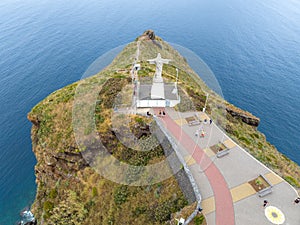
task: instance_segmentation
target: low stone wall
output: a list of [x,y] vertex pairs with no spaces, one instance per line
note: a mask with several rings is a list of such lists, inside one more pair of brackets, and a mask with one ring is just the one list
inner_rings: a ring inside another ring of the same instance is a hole
[[[165,155],[168,157],[169,164],[173,171],[178,171],[177,173],[174,173],[174,175],[178,181],[180,187],[188,201],[190,203],[197,201],[197,206],[194,212],[186,219],[185,224],[189,224],[192,220],[197,214],[199,212],[198,209],[202,209],[201,204],[202,198],[200,192],[193,176],[186,163],[179,153],[177,145],[173,138],[164,127],[160,120],[158,118],[154,118],[157,126],[152,131],[156,136],[164,150]],[[179,172],[177,168],[181,168]]]
[[[192,186],[184,168],[177,155],[175,153],[174,155],[174,150],[169,140],[168,139],[159,127],[156,127],[160,129],[155,129],[155,132],[154,132],[156,136],[159,140],[162,147],[164,151],[164,153],[168,160],[168,162],[173,172],[173,173],[177,180],[179,184],[182,191],[190,204],[196,201],[196,197]],[[180,168],[179,170],[178,172],[178,168]]]

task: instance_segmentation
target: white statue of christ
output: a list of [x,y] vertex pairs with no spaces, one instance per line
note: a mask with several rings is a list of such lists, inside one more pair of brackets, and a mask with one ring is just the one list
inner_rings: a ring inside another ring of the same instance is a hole
[[153,59],[147,60],[150,64],[156,64],[156,69],[155,74],[153,79],[153,83],[161,83],[163,82],[162,73],[163,64],[167,64],[172,60],[166,59],[164,59],[162,58],[160,53],[158,53],[157,57]]
[[156,64],[156,69],[155,74],[153,79],[153,83],[151,89],[151,99],[165,99],[164,86],[162,75],[162,72],[163,64],[168,64],[171,60],[162,58],[160,53],[158,53],[157,57],[154,59],[146,60],[151,64]]

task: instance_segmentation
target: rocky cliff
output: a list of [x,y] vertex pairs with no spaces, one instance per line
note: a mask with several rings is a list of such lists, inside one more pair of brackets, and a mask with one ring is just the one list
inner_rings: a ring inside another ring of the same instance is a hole
[[237,119],[240,119],[245,123],[252,126],[257,127],[259,126],[260,120],[259,118],[246,111],[240,109],[230,104],[227,104],[226,107],[226,111],[233,117]]

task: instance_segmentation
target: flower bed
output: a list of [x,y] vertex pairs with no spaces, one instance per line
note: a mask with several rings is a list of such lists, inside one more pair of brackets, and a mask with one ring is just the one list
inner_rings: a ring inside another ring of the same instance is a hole
[[226,148],[226,147],[223,143],[220,143],[216,144],[210,147],[211,150],[216,154],[221,151],[225,150]]
[[261,197],[262,197],[266,195],[271,193],[272,191],[272,186],[269,182],[263,175],[259,175],[258,177],[248,182],[259,195]]
[[225,155],[229,154],[229,149],[227,148],[226,147],[223,143],[219,143],[217,144],[216,144],[210,147],[210,149],[218,156],[216,157],[221,157]]

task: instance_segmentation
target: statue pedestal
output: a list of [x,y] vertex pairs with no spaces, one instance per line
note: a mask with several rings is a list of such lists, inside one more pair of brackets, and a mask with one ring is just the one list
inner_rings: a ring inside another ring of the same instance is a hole
[[164,83],[153,83],[152,87],[151,88],[151,99],[165,99]]
[[156,78],[156,75],[153,79],[153,84],[156,83],[163,83],[164,82],[162,77],[160,76],[161,77],[157,76]]

